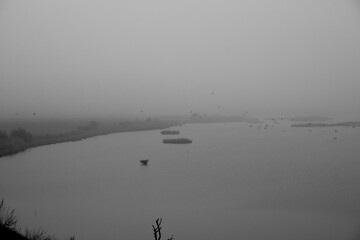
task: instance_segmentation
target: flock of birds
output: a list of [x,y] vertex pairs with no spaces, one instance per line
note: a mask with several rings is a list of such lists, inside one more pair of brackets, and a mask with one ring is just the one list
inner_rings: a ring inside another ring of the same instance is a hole
[[[189,117],[192,121],[193,120],[199,117],[203,116],[207,116],[207,114],[203,114],[197,113],[191,110],[189,112]],[[223,106],[219,104],[220,105],[216,105],[216,108],[219,109],[223,107]],[[217,94],[214,92],[211,92],[208,94],[213,96]],[[243,115],[245,118],[247,113],[248,115],[248,111],[245,111],[243,114]],[[147,113],[143,110],[138,111],[142,114],[143,114]],[[219,114],[215,114],[218,116],[219,116]]]
[[[193,119],[200,116],[200,114],[198,113],[192,112],[194,111],[189,111],[190,115],[190,118]],[[18,116],[22,116],[26,117],[30,116],[28,114],[16,112],[15,115]],[[35,117],[36,115],[37,117],[38,113],[34,112],[30,114]],[[215,92],[211,92],[211,93],[209,94],[213,96],[217,94]],[[216,108],[222,108],[222,105],[217,105]],[[143,114],[144,113],[146,112],[143,110],[138,111]],[[244,114],[243,112],[243,116],[246,116],[247,112],[248,113],[246,110]],[[206,116],[206,114],[203,115]]]
[[[257,125],[256,129],[266,129],[264,130],[268,129],[272,130],[276,125],[280,125],[280,122],[277,120],[273,118],[271,119],[272,123],[273,124],[266,124],[262,125],[262,124]],[[313,130],[312,128],[308,128],[307,130],[310,134],[311,132],[312,134]],[[334,129],[334,134],[338,133],[339,131],[338,129]],[[336,140],[339,138],[336,136],[331,139]],[[255,126],[251,124],[250,126],[249,124],[249,127],[253,127]],[[282,120],[284,120],[284,118],[279,119]],[[345,127],[346,129],[349,127]],[[282,130],[285,131],[286,133],[286,130]]]
[[[272,130],[274,127],[275,126],[280,124],[280,123],[277,119],[273,118],[271,118],[272,123],[270,124],[266,124],[262,125],[262,124],[257,125],[256,129],[268,129]],[[190,117],[190,119],[194,120],[195,119],[201,116],[201,115],[201,114],[193,112],[194,111],[189,111]],[[245,117],[246,117],[248,113],[248,111],[246,111],[242,114],[244,118]],[[26,114],[21,114],[18,112],[16,112],[15,115],[18,116],[22,115],[26,115],[29,116]],[[38,115],[38,113],[34,112],[31,115],[34,117]],[[310,127],[307,132],[312,133],[312,129]],[[211,92],[210,95],[216,95],[216,93],[215,92]],[[147,162],[143,161],[145,162],[142,162],[143,165],[147,165]],[[336,129],[335,128],[334,133],[338,133],[338,130]],[[221,105],[217,105],[217,108],[221,108],[222,107]],[[144,110],[140,110],[140,113],[144,113]],[[334,140],[337,140],[337,137],[333,137]],[[284,120],[284,118],[280,118],[280,120]],[[253,127],[252,123],[250,126],[251,127]],[[205,113],[203,116],[207,116]]]

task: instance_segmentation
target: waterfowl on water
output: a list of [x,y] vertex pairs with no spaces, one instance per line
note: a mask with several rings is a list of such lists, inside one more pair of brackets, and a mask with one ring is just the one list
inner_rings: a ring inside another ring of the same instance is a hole
[[143,159],[145,160],[140,160],[141,165],[147,165],[149,160],[147,159]]

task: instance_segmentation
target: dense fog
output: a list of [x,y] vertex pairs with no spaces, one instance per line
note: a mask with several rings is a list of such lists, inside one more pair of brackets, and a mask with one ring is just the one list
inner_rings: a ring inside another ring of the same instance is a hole
[[207,114],[241,114],[247,111],[252,114],[266,114],[346,116],[359,119],[360,85],[360,5],[358,1],[316,0],[291,1],[285,0],[268,1],[264,0],[224,1],[195,0],[169,1],[161,0],[91,1],[87,0],[41,1],[2,1],[0,7],[0,117],[29,116],[35,112],[40,116],[56,116],[76,114],[105,115],[142,114],[187,114],[191,111]]

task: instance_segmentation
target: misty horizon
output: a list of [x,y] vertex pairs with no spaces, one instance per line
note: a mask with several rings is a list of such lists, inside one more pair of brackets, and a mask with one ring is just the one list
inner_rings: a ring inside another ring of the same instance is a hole
[[266,115],[322,115],[332,117],[360,118],[359,102],[360,76],[360,21],[359,2],[350,0],[346,1],[325,0],[313,1],[217,1],[139,1],[75,1],[25,1],[0,1],[0,117],[29,116],[35,112],[40,116],[68,116],[105,115],[109,116],[146,115],[187,115],[190,111],[213,115],[241,115],[247,110],[251,116]]

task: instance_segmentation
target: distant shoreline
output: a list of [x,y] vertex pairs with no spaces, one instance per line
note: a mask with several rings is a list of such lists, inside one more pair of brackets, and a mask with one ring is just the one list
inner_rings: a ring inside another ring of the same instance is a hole
[[336,127],[340,126],[345,127],[351,127],[355,128],[356,127],[360,127],[360,122],[358,121],[356,122],[349,122],[331,123],[313,123],[295,124],[291,125],[291,127]]
[[[31,138],[31,140],[21,139],[21,137],[13,137],[9,136],[5,139],[0,139],[0,158],[2,157],[14,155],[18,153],[23,152],[30,148],[60,143],[80,141],[88,138],[105,135],[123,132],[145,131],[150,130],[154,130],[165,129],[178,124],[174,122],[167,122],[147,120],[144,121],[128,121],[119,123],[111,126],[107,126],[103,128],[99,127],[100,128],[89,126],[90,125],[81,126],[74,130],[69,132],[50,134],[32,135],[31,132],[26,132],[31,135]],[[23,129],[26,131],[28,129]]]
[[[184,117],[175,119],[165,119],[160,120],[156,118],[153,119],[149,117],[144,120],[130,119],[132,120],[118,119],[98,119],[95,121],[91,121],[83,119],[26,119],[20,120],[0,119],[0,158],[16,154],[25,151],[30,148],[66,142],[72,142],[98,136],[124,132],[155,130],[160,130],[175,126],[191,123],[206,123],[235,122],[262,123],[258,119],[241,116],[212,116],[196,115],[189,118]],[[14,135],[14,130],[19,131]]]

